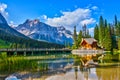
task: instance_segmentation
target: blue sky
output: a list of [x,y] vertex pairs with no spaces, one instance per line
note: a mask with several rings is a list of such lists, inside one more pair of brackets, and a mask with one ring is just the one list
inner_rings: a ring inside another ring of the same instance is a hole
[[107,22],[113,22],[115,13],[117,16],[119,20],[120,18],[120,5],[118,0],[109,0],[111,1],[105,0],[0,0],[0,11],[6,18],[8,22],[9,23],[17,25],[22,23],[27,19],[41,19],[39,20],[53,26],[57,26],[61,25],[66,27],[67,29],[72,30],[74,25],[77,25],[77,31],[79,31],[80,30],[82,25],[86,23],[92,33],[95,24],[98,23],[99,17],[101,15],[109,21]]

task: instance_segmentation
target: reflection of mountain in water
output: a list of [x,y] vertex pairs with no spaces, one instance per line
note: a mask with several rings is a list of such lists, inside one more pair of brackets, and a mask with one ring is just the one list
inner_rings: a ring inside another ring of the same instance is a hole
[[57,59],[53,61],[53,62],[49,64],[49,68],[50,67],[54,69],[64,68],[66,65],[71,64],[73,63],[73,59],[68,59],[70,60],[63,58],[59,59]]
[[[46,60],[41,62],[46,63],[48,63],[48,66],[50,70],[54,69],[55,70],[63,68],[68,65],[71,64],[73,64],[73,59],[63,58],[59,58],[55,59],[54,60],[52,59]],[[41,63],[40,61],[39,63]]]

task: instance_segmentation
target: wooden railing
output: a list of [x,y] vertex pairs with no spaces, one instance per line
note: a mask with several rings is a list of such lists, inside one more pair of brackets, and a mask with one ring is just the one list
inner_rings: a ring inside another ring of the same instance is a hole
[[53,49],[43,48],[6,48],[4,49],[0,49],[0,52],[4,52],[13,51],[71,51],[71,49],[61,48],[63,49],[57,49],[51,48]]

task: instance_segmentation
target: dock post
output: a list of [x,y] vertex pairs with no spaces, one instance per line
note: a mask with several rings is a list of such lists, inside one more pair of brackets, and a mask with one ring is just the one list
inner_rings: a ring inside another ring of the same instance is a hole
[[31,55],[33,56],[34,55],[33,50]]
[[14,54],[15,55],[17,56],[17,51],[15,51]]
[[26,51],[24,51],[24,56],[26,56]]

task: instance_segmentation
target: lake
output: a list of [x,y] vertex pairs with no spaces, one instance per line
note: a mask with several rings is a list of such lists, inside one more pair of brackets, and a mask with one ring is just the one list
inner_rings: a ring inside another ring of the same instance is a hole
[[[36,70],[38,71],[33,71],[29,70],[25,71],[26,70],[22,71],[18,71],[5,75],[6,74],[1,74],[0,76],[0,80],[4,80],[6,76],[7,77],[11,75],[15,76],[19,79],[24,80],[119,80],[120,78],[120,66],[119,61],[117,61],[111,60],[112,55],[107,55],[105,59],[103,64],[110,63],[115,63],[115,65],[109,66],[100,66],[96,67],[96,66],[89,67],[85,67],[81,66],[81,63],[78,57],[76,58],[70,54],[62,54],[60,55],[50,55],[55,57],[53,58],[48,58],[50,57],[43,59],[45,58],[41,59],[34,59],[34,61],[36,61],[39,67],[40,66],[42,65],[40,64],[48,64],[46,65],[48,69],[43,71],[42,71],[39,69]],[[110,59],[110,60],[107,59],[111,58]]]

